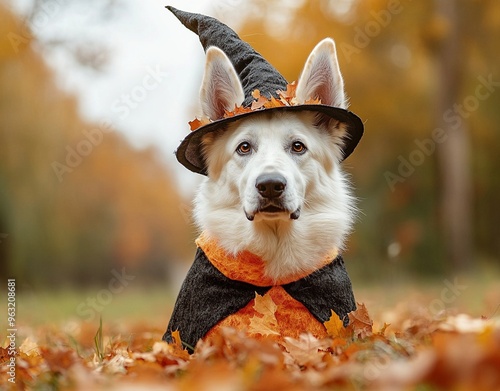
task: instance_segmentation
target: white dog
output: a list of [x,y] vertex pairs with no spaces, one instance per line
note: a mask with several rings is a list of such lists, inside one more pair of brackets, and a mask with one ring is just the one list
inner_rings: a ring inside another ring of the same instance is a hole
[[[266,274],[275,279],[316,268],[324,255],[333,249],[341,250],[345,239],[351,228],[355,212],[354,204],[345,175],[339,165],[345,130],[337,121],[324,119],[323,115],[309,112],[291,113],[263,112],[230,124],[225,131],[206,134],[202,142],[209,175],[199,189],[195,202],[195,220],[200,230],[217,239],[222,247],[233,254],[246,250],[260,256],[266,263]],[[325,39],[317,45],[309,56],[296,87],[296,98],[300,104],[312,96],[319,98],[322,103],[346,109],[347,103],[333,39]],[[223,51],[216,47],[210,47],[207,52],[205,72],[200,93],[203,114],[210,118],[220,118],[222,113],[242,104],[244,97],[242,85],[232,64]]]
[[193,348],[201,338],[211,339],[227,326],[247,331],[254,335],[273,336],[279,344],[286,336],[296,338],[306,331],[319,338],[327,336],[324,323],[335,313],[346,326],[349,322],[348,314],[356,308],[352,287],[340,253],[355,216],[354,200],[340,164],[355,148],[363,133],[363,125],[359,117],[348,111],[333,39],[324,39],[312,51],[297,83],[291,85],[258,53],[227,26],[213,18],[167,7],[184,25],[197,34],[206,52],[206,65],[200,95],[204,119],[191,122],[192,132],[183,139],[176,153],[178,161],[191,171],[207,176],[195,198],[195,220],[201,233],[195,258],[178,295],[171,318],[163,339],[169,342],[178,337],[177,330],[186,346]]

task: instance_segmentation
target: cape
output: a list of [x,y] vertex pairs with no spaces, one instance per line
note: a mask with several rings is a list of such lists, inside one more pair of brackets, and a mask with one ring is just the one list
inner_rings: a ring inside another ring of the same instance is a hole
[[181,287],[166,331],[162,339],[172,343],[172,332],[178,330],[183,344],[191,351],[200,339],[210,338],[221,327],[228,326],[247,330],[252,316],[261,316],[255,312],[254,305],[256,294],[263,296],[269,295],[277,306],[276,317],[278,325],[276,340],[280,341],[285,336],[296,338],[306,330],[317,337],[326,337],[326,330],[323,323],[330,319],[333,310],[342,320],[345,327],[349,322],[347,314],[356,309],[355,301],[350,280],[340,254],[325,260],[322,267],[310,273],[274,282],[263,274],[263,261],[247,251],[235,257],[229,256],[213,242],[202,235],[197,241],[198,247],[194,261]]

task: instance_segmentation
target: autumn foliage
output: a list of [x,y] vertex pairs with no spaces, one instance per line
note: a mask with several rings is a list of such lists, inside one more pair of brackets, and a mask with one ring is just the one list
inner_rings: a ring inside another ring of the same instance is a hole
[[0,276],[22,276],[28,285],[59,286],[63,283],[84,285],[107,280],[111,269],[126,266],[132,269],[144,265],[153,271],[152,276],[163,277],[166,263],[190,258],[189,202],[182,199],[160,154],[154,147],[137,150],[105,120],[92,123],[81,118],[76,99],[58,88],[52,72],[37,51],[33,50],[28,39],[21,41],[17,47],[10,44],[9,37],[25,37],[26,29],[22,22],[0,5],[0,166]]
[[[259,90],[257,89],[252,92],[252,96],[254,99],[250,107],[237,106],[235,105],[234,109],[229,111],[225,111],[223,118],[228,118],[260,110],[272,108],[298,105],[298,103],[295,96],[296,84],[295,80],[294,82],[287,84],[287,88],[284,92],[280,90],[276,91],[278,97],[276,98],[273,96],[268,97],[261,94]],[[199,128],[212,122],[218,119],[211,119],[203,116],[201,119],[197,118],[189,122],[191,131],[197,130]],[[314,98],[306,101],[302,104],[321,104],[321,100],[318,98]]]
[[[335,313],[326,324],[329,337],[319,340],[306,332],[297,339],[287,338],[281,346],[269,339],[257,339],[233,329],[223,329],[218,337],[208,342],[200,341],[192,355],[184,349],[180,332],[174,332],[172,345],[160,341],[162,330],[145,325],[101,326],[85,323],[57,328],[48,326],[37,330],[26,328],[23,332],[25,337],[18,346],[16,385],[6,389],[35,389],[49,385],[56,389],[94,390],[105,389],[143,389],[151,387],[173,390],[207,390],[212,389],[249,390],[266,390],[355,389],[416,389],[420,386],[426,386],[430,389],[491,390],[500,388],[500,323],[492,319],[475,319],[463,314],[438,319],[420,315],[409,317],[404,311],[396,317],[394,324],[375,326],[364,305],[358,303],[358,310],[350,314],[350,325],[344,329]],[[7,349],[0,347],[0,381],[8,386],[6,371]],[[272,314],[272,307],[260,301],[259,308],[264,315]],[[258,324],[253,324],[254,330],[258,332]]]

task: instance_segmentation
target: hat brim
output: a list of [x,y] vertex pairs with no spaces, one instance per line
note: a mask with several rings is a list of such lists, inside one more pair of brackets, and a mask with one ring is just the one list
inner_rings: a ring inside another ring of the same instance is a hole
[[183,139],[176,152],[177,160],[188,169],[196,173],[204,175],[208,174],[207,169],[202,150],[202,138],[207,134],[218,130],[222,127],[228,124],[258,113],[279,111],[284,112],[288,112],[309,111],[322,113],[346,125],[346,130],[347,134],[344,140],[344,147],[342,148],[343,156],[342,160],[346,159],[353,151],[359,142],[363,134],[364,128],[362,121],[358,116],[351,112],[341,108],[318,104],[305,104],[307,105],[287,106],[282,106],[249,112],[218,120],[203,126],[193,131]]

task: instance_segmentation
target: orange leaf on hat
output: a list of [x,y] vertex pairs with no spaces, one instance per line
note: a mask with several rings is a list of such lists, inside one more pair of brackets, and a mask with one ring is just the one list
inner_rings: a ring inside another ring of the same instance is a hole
[[256,101],[252,102],[251,109],[252,110],[257,110],[263,107],[268,101],[268,100],[265,96],[261,96],[260,93],[260,91],[256,89],[252,93],[252,97],[256,99]]
[[242,106],[238,106],[236,104],[234,108],[232,111],[227,111],[226,109],[223,117],[226,118],[232,117],[238,115],[250,112],[253,110],[250,108],[246,108]]
[[290,100],[294,98],[296,93],[296,83],[295,81],[287,85],[287,87],[286,91],[278,91],[278,94],[283,98],[289,102],[290,102]]
[[307,100],[303,103],[307,105],[312,105],[321,104],[321,100],[318,98],[312,98]]
[[190,130],[193,131],[211,122],[210,121],[208,118],[204,117],[200,119],[196,118],[193,120],[188,122],[190,126]]

